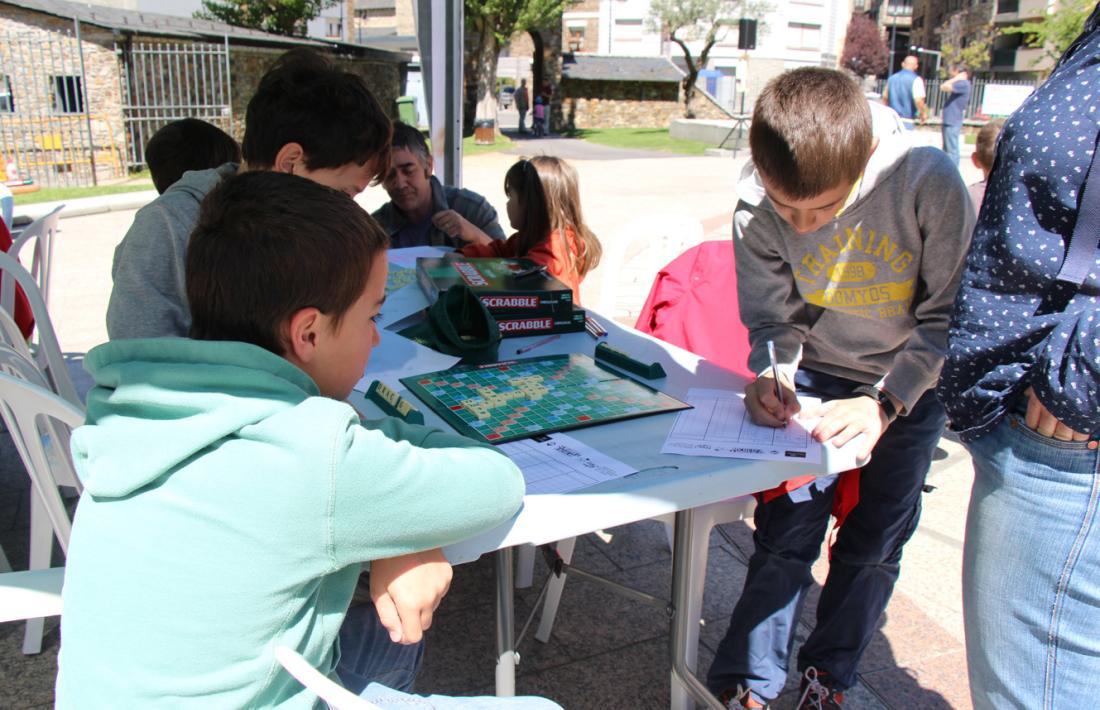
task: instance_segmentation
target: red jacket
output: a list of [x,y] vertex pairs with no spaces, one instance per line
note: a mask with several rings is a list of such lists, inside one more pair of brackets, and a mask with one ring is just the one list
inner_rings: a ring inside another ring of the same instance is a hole
[[[23,290],[17,284],[15,296],[15,308],[14,319],[24,337],[29,339],[34,329],[35,321],[28,301]],[[11,234],[6,224],[0,219],[0,251],[8,252],[13,244]]]
[[[548,238],[529,251],[524,257],[545,266],[551,275],[571,288],[573,292],[573,301],[575,305],[580,306],[580,285],[582,278],[572,266],[559,237],[559,233],[556,229]],[[517,256],[516,245],[518,234],[514,234],[505,241],[496,240],[484,245],[471,244],[460,249],[460,253],[469,257],[500,257],[513,258]],[[574,255],[578,250],[575,234],[571,228],[566,230],[566,240]]]

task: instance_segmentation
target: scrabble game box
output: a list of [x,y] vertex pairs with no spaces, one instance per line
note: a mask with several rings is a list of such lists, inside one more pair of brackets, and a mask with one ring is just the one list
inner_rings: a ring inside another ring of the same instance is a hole
[[[571,289],[528,259],[484,258],[449,258],[423,257],[417,259],[417,279],[429,302],[434,302],[440,293],[454,285],[463,283],[470,287],[497,319],[510,321],[536,315],[552,316],[554,321],[576,321]],[[563,332],[550,330],[528,330],[524,335],[545,332]],[[583,310],[581,314],[578,330],[583,328]]]

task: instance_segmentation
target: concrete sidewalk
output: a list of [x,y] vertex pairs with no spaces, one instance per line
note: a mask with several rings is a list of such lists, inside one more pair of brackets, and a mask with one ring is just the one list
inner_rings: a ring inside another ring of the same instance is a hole
[[[969,708],[961,617],[960,578],[963,529],[972,473],[968,457],[959,445],[945,437],[928,481],[936,489],[925,496],[922,523],[906,549],[901,578],[882,624],[860,666],[859,684],[849,694],[846,706],[857,710]],[[568,583],[551,643],[542,644],[527,637],[520,646],[518,692],[544,694],[571,709],[644,710],[668,707],[668,623],[660,612],[575,578]],[[571,157],[579,172],[586,217],[605,245],[631,238],[631,225],[667,213],[690,215],[704,225],[703,239],[729,239],[735,182],[744,158],[739,159],[650,156],[614,160]],[[61,344],[77,364],[83,352],[105,339],[104,314],[111,283],[110,268],[114,247],[128,228],[136,206],[149,195],[113,196],[101,212],[83,204],[77,217],[67,207],[55,253],[51,308]],[[419,688],[426,692],[462,694],[490,692],[494,667],[492,567],[488,558],[456,568],[454,583],[432,627]],[[659,524],[647,522],[586,536],[579,541],[574,562],[617,581],[659,595],[668,595],[671,569],[663,531]],[[705,672],[738,594],[751,548],[751,526],[737,523],[717,528],[712,536],[702,629],[701,668]],[[58,638],[54,620],[42,654],[29,658],[21,655],[22,624],[0,624],[0,707],[51,707]],[[601,266],[583,284],[584,301],[595,302],[603,279],[616,278],[615,318],[631,325],[650,287],[653,263],[664,264],[693,241],[673,238],[656,245],[639,245],[613,274]],[[16,569],[26,566],[28,480],[7,436],[0,438],[0,544]],[[465,185],[483,193],[504,216],[503,175],[516,156],[497,153],[468,157],[463,165]],[[819,586],[814,586],[799,627],[800,641],[811,627]],[[517,593],[517,614],[521,620],[536,599],[538,587]],[[371,188],[358,200],[370,210],[386,200],[382,188]],[[775,708],[792,707],[794,681]],[[823,582],[827,566],[823,560],[814,568],[817,584]],[[547,570],[538,562],[536,580]],[[970,170],[967,183],[978,179]]]

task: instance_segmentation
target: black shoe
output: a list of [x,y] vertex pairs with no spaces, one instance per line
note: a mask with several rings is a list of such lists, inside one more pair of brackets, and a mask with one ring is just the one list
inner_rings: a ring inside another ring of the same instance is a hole
[[844,698],[843,692],[834,688],[832,678],[828,672],[819,670],[811,666],[806,669],[801,680],[800,689],[800,698],[795,710],[841,710]]

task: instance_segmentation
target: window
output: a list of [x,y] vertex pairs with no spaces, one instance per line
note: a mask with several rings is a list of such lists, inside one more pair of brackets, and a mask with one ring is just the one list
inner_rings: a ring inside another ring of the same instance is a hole
[[821,26],[816,24],[798,23],[793,22],[788,24],[787,45],[788,49],[811,50],[819,50],[821,38]]
[[0,113],[13,113],[15,110],[14,98],[12,92],[10,75],[0,75]]
[[53,93],[51,104],[52,110],[57,113],[83,113],[85,109],[81,77],[73,75],[56,75],[52,77]]
[[639,41],[642,39],[643,27],[643,19],[616,19],[615,24],[614,36],[614,41]]
[[383,7],[381,8],[376,8],[356,9],[354,12],[356,18],[363,19],[396,19],[396,11],[395,7]]
[[333,38],[338,38],[342,36],[342,21],[338,19],[333,20],[328,20],[326,23],[326,37]]

